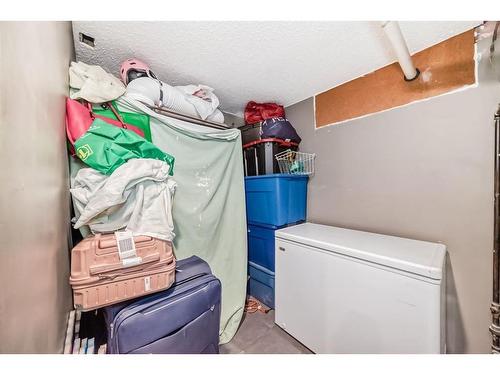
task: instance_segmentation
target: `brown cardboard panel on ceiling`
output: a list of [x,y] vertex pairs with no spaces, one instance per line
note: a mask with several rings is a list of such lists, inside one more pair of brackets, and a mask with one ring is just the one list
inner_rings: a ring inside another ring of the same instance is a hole
[[315,106],[316,128],[378,112],[409,103],[442,94],[475,83],[475,65],[474,30],[470,30],[426,49],[413,55],[414,63],[421,73],[417,80],[406,82],[397,62],[377,70],[365,76],[350,81],[320,94],[315,97]]

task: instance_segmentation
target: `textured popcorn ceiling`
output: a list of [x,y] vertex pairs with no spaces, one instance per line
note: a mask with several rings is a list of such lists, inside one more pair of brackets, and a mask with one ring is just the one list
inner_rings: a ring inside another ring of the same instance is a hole
[[[369,21],[347,22],[228,22],[132,22],[122,21],[117,22],[73,22],[74,36],[77,60],[100,65],[114,74],[118,74],[120,63],[127,58],[136,57],[147,62],[160,79],[172,85],[183,85],[191,83],[202,83],[213,87],[221,102],[221,110],[240,115],[249,100],[277,102],[287,106],[396,61],[379,22]],[[413,21],[399,23],[412,53],[420,50],[478,25],[478,21],[442,22]],[[95,38],[95,47],[91,48],[78,40],[80,31]]]

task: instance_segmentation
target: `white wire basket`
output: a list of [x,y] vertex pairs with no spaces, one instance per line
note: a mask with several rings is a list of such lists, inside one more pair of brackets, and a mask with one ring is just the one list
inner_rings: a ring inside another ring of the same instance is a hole
[[281,173],[287,174],[310,175],[314,174],[314,162],[316,154],[297,152],[289,149],[274,155],[278,163]]

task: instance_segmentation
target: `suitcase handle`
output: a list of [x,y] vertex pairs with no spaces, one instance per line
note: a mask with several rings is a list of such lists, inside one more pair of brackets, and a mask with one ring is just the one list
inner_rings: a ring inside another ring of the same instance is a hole
[[[98,245],[98,249],[103,249],[116,248],[117,246],[116,240],[113,234],[112,236],[101,237],[99,240]],[[146,236],[135,236],[134,238],[134,242],[136,245],[141,244],[145,242],[152,242],[154,241],[152,237]]]
[[160,258],[160,253],[156,253],[145,256],[140,263],[123,264],[122,262],[101,266],[91,266],[89,271],[91,276],[94,276],[98,274],[119,270],[136,266],[141,265],[146,265],[150,263],[158,261]]

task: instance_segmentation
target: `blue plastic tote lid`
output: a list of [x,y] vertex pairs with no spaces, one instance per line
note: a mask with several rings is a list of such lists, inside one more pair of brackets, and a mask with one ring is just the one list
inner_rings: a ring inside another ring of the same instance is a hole
[[245,177],[245,180],[259,179],[280,178],[290,178],[307,179],[308,177],[307,175],[289,174],[266,174],[268,175],[249,176]]

